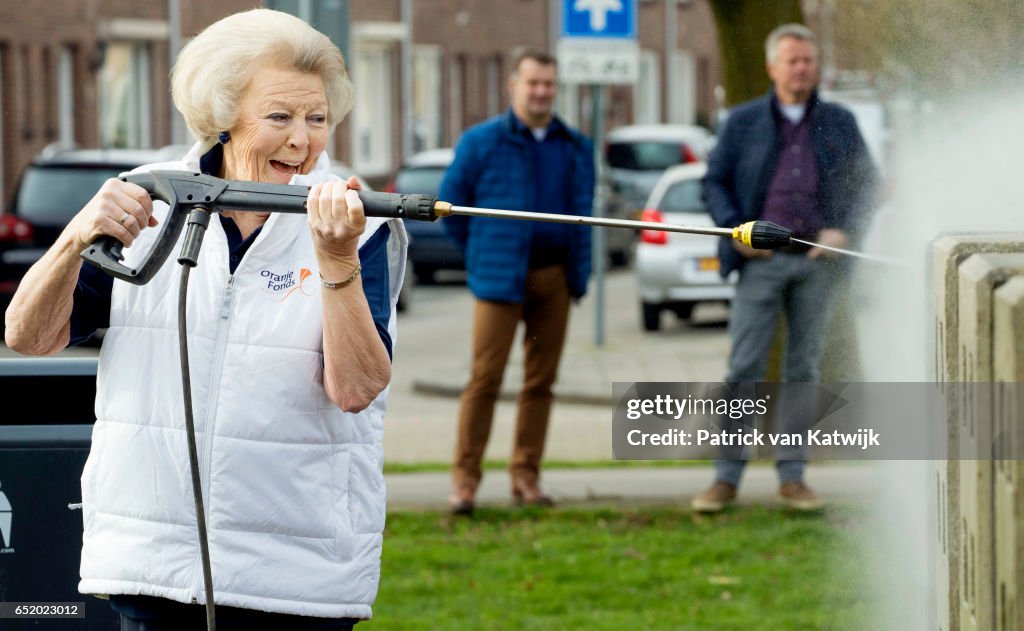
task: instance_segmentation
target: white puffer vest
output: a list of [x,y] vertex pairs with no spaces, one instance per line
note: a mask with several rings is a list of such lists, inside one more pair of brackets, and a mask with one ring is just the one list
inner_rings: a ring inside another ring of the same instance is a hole
[[[306,216],[274,213],[233,274],[229,275],[227,241],[219,220],[210,222],[197,267],[190,276],[187,312],[188,339],[195,424],[217,604],[307,616],[369,618],[378,587],[385,508],[382,441],[387,389],[361,414],[342,413],[326,396],[323,386],[321,283]],[[82,593],[152,595],[186,603],[205,603],[185,432],[176,325],[180,266],[175,262],[180,242],[153,281],[141,287],[115,281],[108,332],[101,351],[92,448],[82,475],[84,531],[80,589]],[[401,221],[369,218],[360,246],[385,224],[390,228],[388,249],[391,313],[388,329],[395,343],[395,307],[404,273],[407,239]],[[136,265],[159,231],[148,228],[126,253],[127,265]],[[197,170],[201,146],[195,146],[183,162],[150,165],[139,170]],[[334,179],[324,154],[310,175],[294,177],[293,185]],[[155,213],[162,220],[168,206],[159,202]]]

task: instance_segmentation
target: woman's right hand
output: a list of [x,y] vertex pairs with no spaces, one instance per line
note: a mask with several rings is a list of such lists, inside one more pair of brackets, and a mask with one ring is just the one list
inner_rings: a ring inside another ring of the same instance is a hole
[[144,228],[158,225],[152,214],[153,206],[148,193],[142,187],[116,179],[107,180],[89,202],[74,216],[55,243],[25,274],[5,314],[5,339],[9,347],[19,353],[30,355],[48,355],[67,346],[70,336],[70,319],[73,307],[73,296],[82,263],[81,252],[102,236],[111,236],[129,247]]
[[142,230],[147,227],[155,227],[158,223],[153,214],[152,201],[147,191],[138,185],[113,178],[107,180],[93,197],[71,221],[64,233],[74,240],[78,251],[84,249],[103,236],[112,236],[126,246],[130,247]]

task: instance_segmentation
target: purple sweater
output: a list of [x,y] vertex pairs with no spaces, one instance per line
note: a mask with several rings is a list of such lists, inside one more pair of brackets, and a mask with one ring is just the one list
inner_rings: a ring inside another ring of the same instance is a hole
[[803,237],[813,236],[821,230],[823,222],[818,205],[818,171],[810,137],[809,115],[805,115],[796,125],[783,116],[779,117],[779,132],[782,140],[777,166],[766,192],[765,204],[761,219],[774,222],[793,231],[794,236]]

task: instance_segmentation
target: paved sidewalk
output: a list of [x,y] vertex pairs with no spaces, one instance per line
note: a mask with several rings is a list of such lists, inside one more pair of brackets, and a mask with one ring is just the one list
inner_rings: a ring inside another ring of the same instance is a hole
[[[728,311],[724,305],[699,305],[692,323],[683,323],[668,312],[662,315],[663,328],[657,332],[643,332],[640,325],[640,309],[633,270],[617,270],[606,275],[604,345],[595,344],[595,312],[597,299],[593,286],[586,297],[572,309],[568,336],[555,389],[556,402],[610,406],[612,382],[665,381],[720,381],[725,374],[728,346],[726,327]],[[399,350],[398,369],[411,368],[416,373],[411,386],[416,393],[457,398],[469,378],[472,300],[467,289],[459,304],[461,318],[451,327],[430,326],[430,350],[405,355]],[[503,400],[514,400],[523,379],[522,329],[520,328],[506,371],[502,392]],[[414,316],[399,322],[401,344],[418,343],[409,336],[420,338],[419,326],[428,315],[419,310],[429,310],[432,305],[417,306]]]
[[[607,275],[604,346],[594,344],[594,290],[573,310],[556,393],[545,457],[554,461],[611,461],[612,382],[619,381],[713,382],[721,380],[725,373],[729,343],[726,327],[728,311],[723,306],[700,305],[691,324],[664,313],[661,332],[642,332],[633,271],[620,270]],[[451,462],[459,397],[469,375],[472,300],[465,286],[419,289],[422,298],[400,322],[388,416],[385,422],[385,461],[393,463]],[[706,466],[585,469],[544,469],[542,487],[561,503],[604,502],[680,502],[687,506],[691,497],[711,483],[713,473],[710,461]],[[388,474],[389,507],[443,509],[451,487],[449,473]],[[867,495],[874,463],[810,465],[807,482],[827,500],[843,501]],[[515,411],[515,396],[522,381],[522,340],[517,338],[507,370],[485,459],[509,459]],[[776,474],[770,462],[748,466],[739,501],[773,503],[777,488]],[[487,471],[478,495],[481,504],[510,505],[509,482],[507,471]]]
[[[663,330],[651,334],[641,331],[636,284],[632,270],[618,270],[606,276],[605,343],[601,346],[594,344],[595,290],[573,308],[560,370],[545,457],[554,461],[611,460],[611,394],[614,381],[718,381],[724,376],[728,344],[725,307],[711,304],[698,307],[694,323],[684,324],[668,313],[663,316]],[[468,380],[473,300],[464,285],[421,288],[410,312],[400,316],[388,416],[385,422],[385,462],[450,462],[454,447],[459,395]],[[491,437],[485,459],[509,460],[516,408],[514,399],[522,381],[522,330],[507,367]]]
[[[678,503],[688,507],[691,498],[711,483],[711,468],[689,466],[674,467],[628,467],[585,469],[559,469],[543,471],[542,477],[543,487],[561,505],[587,504]],[[858,463],[813,465],[808,468],[807,479],[809,485],[829,503],[844,503],[865,501],[881,481],[879,463],[862,462]],[[444,510],[450,489],[450,476],[446,473],[387,474],[388,510],[419,509]],[[753,464],[748,466],[740,490],[738,504],[758,503],[768,505],[774,503],[778,485],[774,467],[769,464]],[[481,506],[511,506],[509,475],[506,471],[487,471],[478,493],[478,500]]]

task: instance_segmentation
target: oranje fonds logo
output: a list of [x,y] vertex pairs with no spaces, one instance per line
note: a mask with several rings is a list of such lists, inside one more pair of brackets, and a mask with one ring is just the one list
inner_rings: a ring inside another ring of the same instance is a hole
[[263,290],[271,294],[274,301],[279,302],[283,301],[296,293],[306,296],[313,296],[312,291],[304,287],[305,282],[313,273],[307,268],[300,268],[297,279],[294,270],[279,273],[266,269],[260,271],[260,277],[264,283]]

